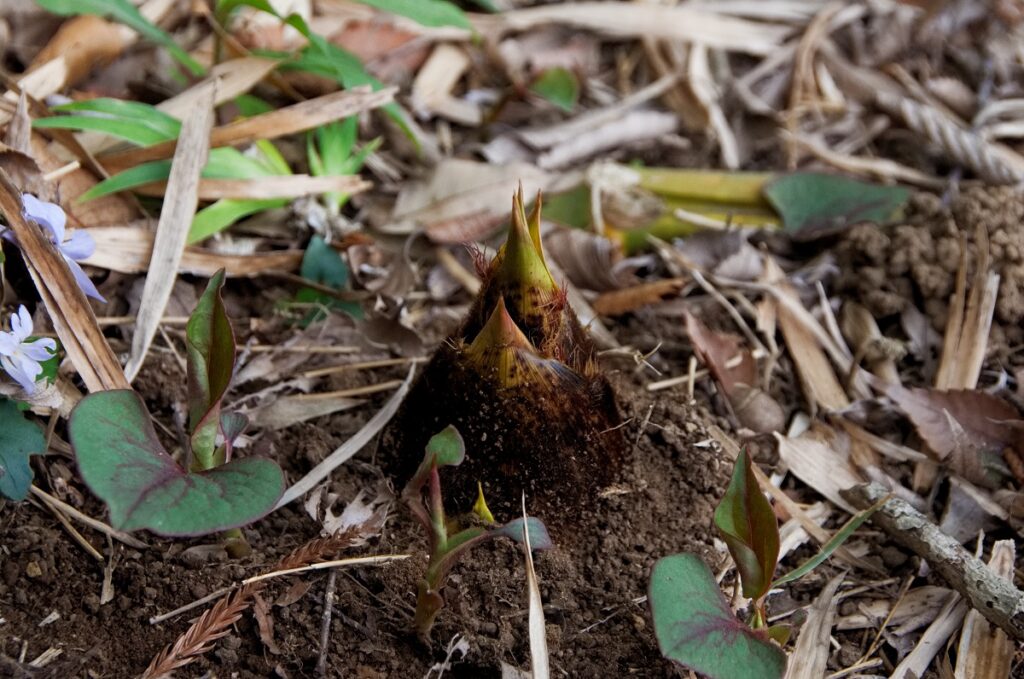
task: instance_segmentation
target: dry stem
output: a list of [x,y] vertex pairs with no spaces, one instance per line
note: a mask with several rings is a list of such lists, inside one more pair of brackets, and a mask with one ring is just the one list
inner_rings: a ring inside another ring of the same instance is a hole
[[[905,501],[892,497],[872,516],[871,521],[880,526],[897,541],[928,561],[931,566],[984,617],[1016,639],[1024,639],[1024,594],[1009,581],[999,576]],[[874,504],[890,492],[881,485],[873,483],[853,487],[840,493],[858,508],[864,509]]]

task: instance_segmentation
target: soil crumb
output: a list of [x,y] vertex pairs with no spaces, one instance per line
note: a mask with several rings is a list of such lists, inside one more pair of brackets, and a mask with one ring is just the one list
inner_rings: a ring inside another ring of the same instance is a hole
[[852,228],[836,249],[840,269],[839,290],[842,296],[858,300],[879,318],[900,314],[908,305],[916,305],[940,332],[944,328],[960,262],[960,243],[963,238],[967,242],[968,282],[978,262],[977,234],[980,228],[988,237],[993,270],[1001,276],[990,345],[997,355],[1007,356],[1009,347],[1020,345],[1024,339],[1024,191],[1014,187],[974,186],[964,186],[963,192],[946,207],[936,194],[921,192],[912,197],[904,223],[888,227],[865,224]]

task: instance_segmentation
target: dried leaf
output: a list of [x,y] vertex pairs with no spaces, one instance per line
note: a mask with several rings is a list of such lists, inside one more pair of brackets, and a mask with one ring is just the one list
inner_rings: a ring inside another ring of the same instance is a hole
[[977,390],[945,390],[916,388],[909,389],[890,384],[884,392],[908,416],[920,436],[940,461],[946,461],[959,473],[973,483],[989,487],[998,486],[1002,465],[998,462],[1005,447],[1020,449],[1022,421],[1016,408],[1002,399]]
[[266,601],[258,592],[253,595],[253,614],[257,623],[259,636],[260,640],[266,649],[273,655],[279,655],[281,650],[274,640],[274,624],[270,606]]

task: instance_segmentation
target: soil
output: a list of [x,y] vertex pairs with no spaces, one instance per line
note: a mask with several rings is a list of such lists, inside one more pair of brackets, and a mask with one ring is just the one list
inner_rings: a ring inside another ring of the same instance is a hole
[[[657,650],[644,597],[650,568],[658,557],[680,551],[698,552],[716,569],[724,556],[714,548],[712,514],[732,466],[704,432],[704,418],[681,391],[648,394],[636,373],[616,373],[618,363],[608,366],[625,422],[622,435],[631,447],[620,479],[603,494],[596,507],[571,518],[577,538],[537,554],[536,563],[545,607],[552,666],[557,674],[576,677],[624,676],[655,677],[679,675]],[[163,646],[174,641],[203,608],[152,627],[147,620],[270,567],[280,556],[317,535],[320,527],[299,507],[286,507],[245,530],[254,554],[234,562],[200,542],[164,541],[144,535],[152,547],[141,551],[116,543],[105,545],[94,533],[82,532],[102,553],[113,552],[112,599],[102,603],[103,564],[93,561],[46,510],[27,502],[6,509],[0,531],[0,657],[31,660],[51,648],[61,655],[33,677],[129,677],[137,675]],[[412,559],[389,565],[340,571],[329,645],[328,677],[420,677],[446,658],[445,648],[458,637],[469,643],[464,658],[456,652],[448,677],[501,677],[500,663],[528,667],[524,569],[521,552],[511,542],[497,541],[480,546],[455,569],[444,592],[447,600],[427,649],[410,634],[416,584],[426,564],[426,536],[401,505],[397,504],[381,536],[352,554],[410,552]],[[251,609],[209,653],[176,676],[315,677],[326,574],[277,579],[264,593],[273,623],[272,645],[263,643]],[[293,481],[350,436],[381,406],[383,396],[358,409],[263,434],[255,449],[277,459]],[[136,383],[157,419],[174,432],[174,402],[184,397],[180,370],[168,354],[155,354]],[[350,500],[360,490],[379,486],[388,451],[370,446],[332,476],[331,490]],[[55,464],[36,465],[37,482],[84,500],[84,512],[103,517],[103,509],[72,477],[58,484],[44,473]],[[348,386],[403,376],[398,368],[393,375],[385,371],[351,373]]]
[[859,300],[879,319],[898,315],[909,305],[916,305],[941,334],[946,322],[949,299],[953,292],[960,259],[960,238],[965,238],[968,246],[968,272],[973,272],[977,259],[976,239],[979,227],[988,235],[994,272],[1001,276],[993,327],[989,342],[997,361],[1016,365],[1024,361],[1018,350],[1024,342],[1024,192],[1014,187],[967,186],[968,187],[946,206],[938,195],[922,192],[914,195],[903,223],[887,227],[865,224],[852,228],[835,250],[840,268],[839,293],[844,297]]

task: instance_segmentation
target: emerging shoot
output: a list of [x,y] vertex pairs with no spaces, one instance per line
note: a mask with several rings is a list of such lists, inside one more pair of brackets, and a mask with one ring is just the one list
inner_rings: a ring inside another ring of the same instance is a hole
[[449,423],[455,423],[471,450],[482,451],[451,474],[449,485],[454,506],[468,507],[479,495],[478,483],[498,518],[516,516],[520,495],[525,491],[545,516],[567,522],[598,497],[599,491],[614,481],[626,445],[618,428],[620,420],[611,386],[598,369],[594,345],[566,301],[566,293],[547,268],[540,235],[540,195],[527,216],[521,190],[514,196],[511,224],[506,242],[482,273],[483,285],[459,332],[438,349],[386,431],[383,444],[398,451],[395,473],[400,482],[413,476],[422,449],[432,434]]

